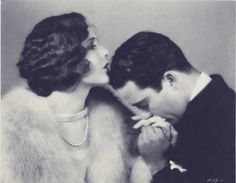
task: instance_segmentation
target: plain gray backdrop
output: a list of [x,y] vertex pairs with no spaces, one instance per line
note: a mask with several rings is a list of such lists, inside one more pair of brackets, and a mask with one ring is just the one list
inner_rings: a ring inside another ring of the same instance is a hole
[[23,43],[26,36],[32,29],[34,25],[44,18],[50,16],[74,11],[79,12],[87,17],[88,22],[96,26],[97,33],[101,44],[108,48],[111,56],[116,48],[129,37],[135,33],[142,30],[149,30],[161,33],[169,37],[180,46],[188,59],[193,65],[209,74],[216,73],[221,74],[229,85],[234,89],[235,63],[235,2],[194,1],[176,2],[171,1],[141,0],[2,0],[1,47],[2,55],[1,59],[2,73],[2,94],[6,93],[11,87],[15,86],[19,82],[17,70],[15,66],[19,58],[20,53],[23,47]]

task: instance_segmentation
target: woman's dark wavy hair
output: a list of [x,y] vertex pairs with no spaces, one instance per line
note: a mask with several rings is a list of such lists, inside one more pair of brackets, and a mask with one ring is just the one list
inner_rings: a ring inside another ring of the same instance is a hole
[[145,31],[147,32],[140,32],[131,37],[118,48],[113,56],[109,71],[110,83],[114,88],[120,88],[124,86],[127,81],[132,80],[142,88],[149,87],[155,88],[157,90],[162,90],[161,82],[163,78],[164,73],[169,70],[176,70],[184,72],[190,72],[193,68],[188,61],[179,47],[172,41],[167,37],[159,33],[151,32]]
[[83,46],[82,42],[88,38],[88,26],[85,17],[82,15],[74,12],[57,16],[52,16],[45,19],[38,23],[27,37],[25,41],[23,50],[19,61],[17,65],[19,69],[20,76],[26,79],[31,90],[40,96],[49,96],[54,91],[63,91],[67,90],[78,83],[82,76],[89,71],[89,63],[85,58],[88,49]]

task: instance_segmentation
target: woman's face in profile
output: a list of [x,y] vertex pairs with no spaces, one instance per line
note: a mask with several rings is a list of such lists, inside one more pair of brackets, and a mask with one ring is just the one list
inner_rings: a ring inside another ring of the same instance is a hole
[[109,78],[107,74],[107,69],[106,67],[108,62],[107,58],[108,54],[108,50],[102,46],[98,43],[96,35],[93,29],[91,28],[89,28],[89,35],[87,41],[86,39],[86,44],[90,44],[90,48],[87,52],[86,58],[90,63],[90,70],[89,72],[82,80],[84,83],[97,86],[98,85],[103,85],[108,83],[109,82]]

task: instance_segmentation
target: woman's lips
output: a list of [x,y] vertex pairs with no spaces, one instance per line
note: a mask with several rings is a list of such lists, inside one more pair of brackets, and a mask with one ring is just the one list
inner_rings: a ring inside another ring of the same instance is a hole
[[108,72],[109,68],[110,70],[109,63],[106,63],[103,67],[104,70],[105,68]]

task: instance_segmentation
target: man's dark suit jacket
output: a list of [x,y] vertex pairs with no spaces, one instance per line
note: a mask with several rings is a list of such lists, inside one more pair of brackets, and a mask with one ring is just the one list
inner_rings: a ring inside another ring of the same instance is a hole
[[220,76],[216,75],[211,75],[212,80],[188,105],[186,111],[175,127],[178,132],[178,141],[175,149],[173,149],[170,159],[181,165],[188,170],[186,173],[181,173],[176,170],[171,170],[167,167],[153,176],[153,183],[181,183],[185,182],[192,183],[204,182],[217,183],[234,183],[235,181],[234,175],[235,167],[235,113],[235,92],[229,88]]

